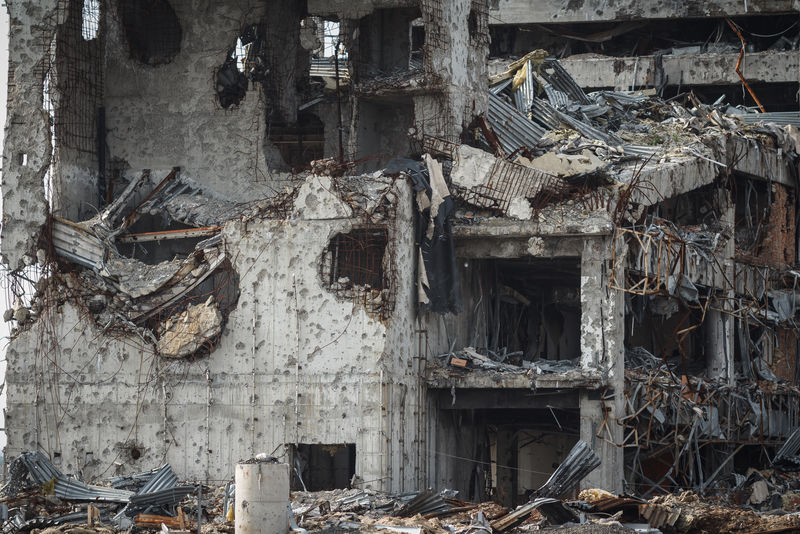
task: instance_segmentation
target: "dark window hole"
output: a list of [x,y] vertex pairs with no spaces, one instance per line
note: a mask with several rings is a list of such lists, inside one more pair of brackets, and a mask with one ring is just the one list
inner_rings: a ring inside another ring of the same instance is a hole
[[348,488],[355,473],[356,453],[356,444],[300,444],[293,448],[292,483],[292,490],[298,490],[319,491]]
[[267,46],[264,27],[259,24],[253,24],[245,27],[230,50],[222,66],[217,70],[216,79],[216,91],[219,104],[225,109],[238,105],[245,98],[250,82],[265,84],[269,71],[267,59]]

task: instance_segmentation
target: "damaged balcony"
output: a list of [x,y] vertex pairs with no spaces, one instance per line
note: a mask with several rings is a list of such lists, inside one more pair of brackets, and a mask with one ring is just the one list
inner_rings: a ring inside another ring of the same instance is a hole
[[452,320],[444,319],[448,336],[452,339],[450,351],[429,360],[427,383],[431,388],[537,388],[598,387],[604,382],[598,369],[582,368],[580,347],[581,333],[581,279],[579,258],[546,259],[542,258],[488,259],[459,256],[459,261],[464,263],[459,272],[464,311]]

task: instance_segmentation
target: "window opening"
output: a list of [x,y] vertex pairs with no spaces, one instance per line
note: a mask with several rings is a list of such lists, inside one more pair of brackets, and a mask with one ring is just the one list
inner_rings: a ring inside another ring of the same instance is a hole
[[368,286],[374,289],[382,289],[384,285],[383,259],[388,239],[388,232],[384,229],[356,229],[351,232],[337,234],[331,241],[328,249],[330,265],[327,282],[331,286],[337,284],[348,289],[357,286]]
[[[337,43],[340,39],[340,24],[338,21],[324,20],[323,25],[322,56],[328,58],[337,55]],[[343,45],[339,45],[338,55],[342,57],[346,57],[346,52]]]
[[353,229],[349,232],[336,234],[330,241],[323,254],[321,262],[321,276],[324,287],[343,299],[353,300],[364,305],[368,312],[377,314],[383,318],[387,317],[394,307],[394,292],[391,269],[392,262],[389,257],[391,250],[388,246],[388,229],[373,226]]
[[356,448],[355,444],[299,444],[293,449],[292,484],[292,490],[322,491],[348,488],[355,474]]
[[84,40],[91,40],[96,38],[99,30],[100,12],[100,5],[99,0],[84,0],[82,11],[82,36]]
[[263,25],[253,24],[245,27],[240,34],[222,66],[218,69],[216,77],[216,87],[217,95],[220,105],[226,109],[239,104],[244,99],[251,83],[266,83],[269,71],[267,56],[267,45]]

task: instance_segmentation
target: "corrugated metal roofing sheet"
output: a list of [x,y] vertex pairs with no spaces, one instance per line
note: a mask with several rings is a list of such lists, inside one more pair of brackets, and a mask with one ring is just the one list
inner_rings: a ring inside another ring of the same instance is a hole
[[57,497],[66,500],[90,502],[104,502],[127,503],[134,492],[124,490],[88,485],[78,480],[69,478],[58,470],[40,451],[23,453],[19,458],[26,467],[29,475],[33,481],[39,484],[44,484],[54,480],[54,492]]
[[777,124],[782,126],[789,125],[800,127],[800,112],[794,111],[787,112],[776,112],[756,113],[736,114],[748,124],[754,124],[760,122],[768,122]]
[[522,147],[532,146],[540,140],[546,130],[518,112],[515,108],[504,102],[502,98],[490,92],[489,99],[488,119],[504,151],[509,154]]
[[568,494],[578,483],[601,464],[600,458],[589,446],[586,442],[579,440],[564,460],[558,467],[544,485],[537,492],[539,496],[546,497],[561,498]]

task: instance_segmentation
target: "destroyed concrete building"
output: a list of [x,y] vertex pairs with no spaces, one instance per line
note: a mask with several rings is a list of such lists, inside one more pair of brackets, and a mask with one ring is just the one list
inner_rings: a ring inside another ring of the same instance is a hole
[[[428,487],[457,489],[463,497],[517,504],[542,485],[580,439],[602,459],[583,485],[642,493],[734,485],[748,466],[766,466],[798,425],[797,312],[797,129],[766,121],[750,108],[757,83],[744,95],[730,59],[746,48],[737,38],[719,65],[728,101],[718,99],[694,70],[709,47],[687,54],[557,60],[567,43],[607,43],[619,52],[636,29],[696,16],[697,32],[711,26],[734,36],[747,23],[766,24],[795,8],[786,2],[757,3],[762,23],[736,3],[719,8],[656,6],[646,13],[632,1],[607,14],[587,0],[574,8],[509,0],[251,1],[8,0],[11,18],[9,116],[4,147],[2,253],[13,298],[5,317],[15,328],[8,351],[7,459],[40,450],[64,473],[79,473],[84,480],[138,471],[166,461],[189,479],[228,480],[237,461],[262,453],[287,456],[297,488],[361,487],[400,492]],[[767,110],[787,111],[780,83],[797,88],[797,70],[774,68],[780,75],[762,102]],[[590,39],[586,19],[608,24]],[[658,49],[660,41],[633,50],[641,56]],[[785,52],[792,62],[798,57],[794,40]]]

